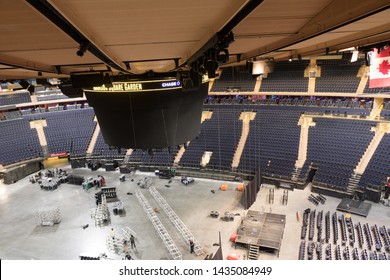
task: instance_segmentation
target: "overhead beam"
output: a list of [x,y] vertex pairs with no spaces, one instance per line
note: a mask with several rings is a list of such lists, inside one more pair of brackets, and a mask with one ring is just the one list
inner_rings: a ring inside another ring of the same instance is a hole
[[319,13],[314,17],[295,34],[272,44],[256,49],[241,55],[241,61],[259,56],[294,45],[295,44],[315,37],[352,23],[390,8],[390,4],[388,0],[367,1],[368,0],[334,0]]
[[250,0],[242,6],[237,13],[230,18],[219,30],[219,31],[214,34],[206,40],[200,40],[205,43],[201,46],[198,46],[196,50],[186,57],[182,57],[179,62],[180,65],[183,66],[195,61],[204,55],[205,52],[211,48],[215,47],[215,46],[219,41],[230,33],[236,25],[237,25],[247,16],[263,2],[263,0]]
[[125,73],[130,73],[124,66],[122,62],[117,60],[104,46],[104,43],[100,42],[87,30],[81,30],[79,20],[75,17],[70,18],[68,15],[72,15],[73,14],[64,3],[60,3],[60,6],[56,6],[45,0],[25,0],[29,4],[54,24],[79,44],[83,42],[89,42],[88,51],[91,53],[104,63],[112,68]]

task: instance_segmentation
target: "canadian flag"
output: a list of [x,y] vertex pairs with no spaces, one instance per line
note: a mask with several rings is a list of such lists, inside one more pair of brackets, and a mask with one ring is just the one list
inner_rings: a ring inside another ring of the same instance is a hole
[[390,46],[388,46],[383,48],[378,55],[378,49],[375,48],[372,52],[370,63],[370,77],[369,88],[390,87]]

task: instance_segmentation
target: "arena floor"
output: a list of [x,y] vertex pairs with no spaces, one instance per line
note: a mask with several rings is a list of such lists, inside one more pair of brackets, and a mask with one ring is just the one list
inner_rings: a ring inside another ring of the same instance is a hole
[[[113,227],[115,233],[121,233],[122,228],[129,227],[136,233],[136,249],[131,249],[130,253],[134,259],[149,260],[171,259],[170,255],[136,197],[135,192],[141,190],[151,207],[160,210],[156,214],[182,253],[182,258],[187,260],[204,259],[207,254],[214,253],[220,232],[224,259],[231,253],[238,253],[241,259],[247,259],[247,249],[235,245],[228,239],[236,230],[246,212],[240,204],[240,197],[242,193],[236,190],[238,183],[195,178],[195,182],[187,186],[183,185],[177,175],[168,185],[168,180],[160,179],[153,174],[137,172],[131,176],[127,174],[124,182],[119,181],[120,171],[108,172],[101,169],[93,172],[85,168],[73,170],[67,165],[62,168],[73,174],[95,178],[98,174],[106,177],[106,186],[116,186],[118,199],[122,201],[125,209],[125,215],[114,215],[112,211],[113,203],[107,203],[110,210],[110,224],[103,227],[96,226],[91,216],[92,210],[96,207],[94,195],[97,190],[91,188],[87,193],[82,186],[63,184],[53,191],[41,190],[37,183],[32,184],[27,177],[12,185],[0,185],[0,258],[14,260],[42,259],[47,260],[76,260],[81,255],[98,255],[105,252],[110,259],[122,259],[124,254],[116,254],[107,250],[106,239]],[[250,209],[254,210],[286,215],[286,225],[279,255],[261,252],[258,259],[271,260],[297,260],[301,238],[302,213],[306,208],[335,212],[340,199],[327,197],[325,204],[313,205],[307,198],[310,194],[310,189],[289,191],[287,206],[282,204],[283,189],[275,189],[275,197],[272,205],[268,201],[269,185],[264,185],[259,192],[257,199]],[[189,247],[147,189],[141,189],[136,182],[143,177],[151,178],[155,187],[185,224],[202,246],[204,254],[199,256],[189,253]],[[367,218],[352,215],[353,222],[374,225],[390,227],[390,208],[379,204],[373,204]],[[57,226],[37,226],[33,213],[37,208],[59,207],[63,219]],[[234,221],[224,221],[218,218],[212,218],[209,214],[213,209],[222,214],[227,211],[235,214]],[[220,184],[227,184],[229,188],[225,191],[219,190]],[[338,215],[345,214],[338,211]],[[299,220],[296,218],[299,211]],[[88,224],[88,228],[82,228]]]

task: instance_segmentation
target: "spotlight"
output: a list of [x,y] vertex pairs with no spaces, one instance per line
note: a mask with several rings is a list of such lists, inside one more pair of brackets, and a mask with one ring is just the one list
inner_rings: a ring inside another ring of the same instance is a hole
[[38,71],[38,76],[42,76],[42,72],[40,71]]
[[89,41],[82,41],[80,44],[79,48],[76,54],[78,54],[76,55],[82,57],[88,49],[89,47],[89,43],[90,45]]
[[127,70],[131,70],[131,67],[129,62],[124,62],[126,69]]
[[218,54],[217,57],[217,61],[221,63],[225,63],[228,62],[229,58],[229,53],[228,49],[223,49],[225,50],[221,50]]

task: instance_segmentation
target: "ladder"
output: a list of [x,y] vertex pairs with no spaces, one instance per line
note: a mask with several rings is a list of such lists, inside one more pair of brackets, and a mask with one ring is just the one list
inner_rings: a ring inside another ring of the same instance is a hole
[[116,235],[108,235],[106,238],[106,246],[109,251],[114,253],[119,254],[123,252],[124,250],[124,248],[123,237],[115,234]]
[[302,170],[302,168],[296,167],[292,173],[291,180],[294,181],[298,181],[299,178]]
[[138,200],[147,214],[147,215],[163,242],[166,247],[174,260],[180,260],[182,259],[182,255],[178,248],[165,228],[149,204],[144,196],[140,190],[136,191],[136,196]]
[[259,246],[250,244],[249,246],[248,257],[249,260],[258,260],[259,252]]
[[358,188],[358,185],[360,181],[362,175],[358,173],[354,173],[349,179],[347,189],[347,193],[352,197],[354,197],[356,189]]
[[189,240],[192,240],[194,243],[194,251],[197,256],[203,254],[203,251],[199,243],[192,234],[184,223],[172,209],[166,201],[161,195],[155,188],[156,187],[150,187],[149,190],[151,194],[155,199],[176,228],[179,231],[183,238],[185,242],[189,245]]
[[99,203],[96,209],[92,214],[92,218],[96,219],[95,220],[95,226],[98,226],[103,227],[109,220],[109,213],[107,205],[106,198],[105,194],[102,194],[101,199],[101,203]]

